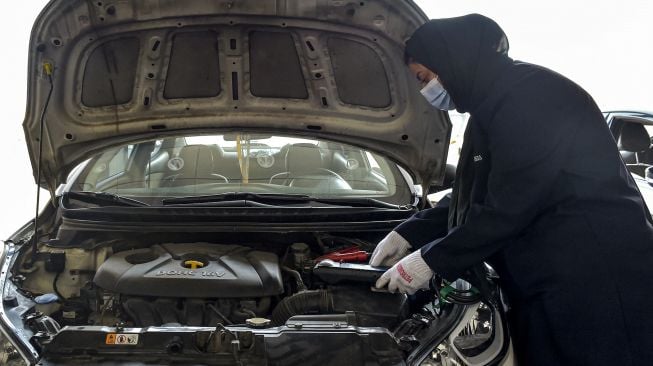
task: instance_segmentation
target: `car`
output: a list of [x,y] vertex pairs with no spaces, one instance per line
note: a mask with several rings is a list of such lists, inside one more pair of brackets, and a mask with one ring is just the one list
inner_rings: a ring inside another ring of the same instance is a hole
[[618,145],[619,150],[625,163],[631,172],[641,177],[645,176],[645,170],[653,165],[653,114],[645,112],[631,111],[608,111],[603,113],[609,127]]
[[631,173],[649,209],[653,209],[653,113],[638,111],[608,111],[603,113],[617,144],[621,155],[627,167]]
[[187,0],[183,2],[51,0],[35,21],[29,46],[28,100],[24,128],[36,183],[51,193],[46,207],[6,241],[1,253],[0,363],[8,365],[149,365],[154,364],[315,365],[512,365],[513,356],[501,293],[490,267],[479,276],[448,283],[436,276],[431,289],[409,296],[376,289],[373,282],[387,269],[367,265],[369,254],[380,240],[399,223],[430,204],[424,197],[431,187],[445,184],[447,149],[452,127],[447,114],[429,107],[403,63],[403,43],[428,17],[411,1],[221,1]]

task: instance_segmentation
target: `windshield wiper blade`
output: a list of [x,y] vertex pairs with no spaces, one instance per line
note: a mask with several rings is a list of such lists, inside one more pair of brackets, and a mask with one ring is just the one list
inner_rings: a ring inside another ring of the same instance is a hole
[[120,206],[139,207],[149,206],[148,204],[135,199],[130,198],[111,193],[105,192],[77,191],[72,191],[64,193],[64,197],[68,199],[73,199],[89,203],[92,203],[102,205],[111,204]]
[[355,207],[366,207],[383,208],[403,210],[411,209],[411,205],[399,205],[393,204],[380,200],[374,198],[364,197],[340,197],[336,198],[312,198],[311,200],[315,202],[330,204],[341,205],[345,205]]
[[162,200],[162,205],[187,204],[219,202],[240,201],[247,200],[261,202],[273,202],[286,203],[305,202],[309,201],[313,198],[311,196],[299,194],[287,194],[265,193],[261,194],[245,192],[229,192],[225,193],[209,195],[189,196],[182,197],[168,198]]
[[183,205],[202,204],[236,202],[248,201],[277,205],[300,203],[320,203],[343,206],[383,208],[392,209],[410,209],[408,205],[404,206],[396,205],[372,198],[360,197],[319,198],[301,194],[278,194],[274,193],[264,194],[260,194],[244,192],[230,192],[221,194],[170,198],[161,200],[163,205]]

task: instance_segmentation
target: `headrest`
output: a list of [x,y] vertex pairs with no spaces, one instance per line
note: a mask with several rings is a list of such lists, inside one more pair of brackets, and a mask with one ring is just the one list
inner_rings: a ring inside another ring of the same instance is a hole
[[318,146],[308,143],[298,143],[290,146],[286,155],[286,171],[294,173],[302,173],[311,172],[322,167],[322,157]]
[[224,157],[224,150],[220,145],[216,144],[210,146],[213,152],[213,156],[214,160],[220,159]]
[[179,158],[183,159],[183,165],[179,172],[182,174],[197,177],[201,177],[208,176],[213,173],[213,169],[214,159],[211,147],[204,145],[189,145],[182,147],[179,153]]
[[618,147],[620,151],[641,152],[647,150],[651,145],[651,139],[645,127],[641,123],[624,122],[619,135],[618,142]]

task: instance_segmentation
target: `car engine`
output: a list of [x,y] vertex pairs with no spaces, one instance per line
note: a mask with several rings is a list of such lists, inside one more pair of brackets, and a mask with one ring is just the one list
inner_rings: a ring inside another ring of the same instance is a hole
[[244,322],[248,318],[264,316],[270,311],[270,296],[281,295],[284,291],[279,259],[274,253],[256,251],[246,247],[232,245],[194,244],[170,244],[154,245],[149,248],[120,252],[110,257],[99,267],[93,282],[105,291],[123,295],[122,308],[136,326],[181,324],[192,325],[215,324],[220,321]]
[[179,297],[190,298],[205,298],[209,297],[232,298],[260,297],[278,295],[284,291],[278,257],[274,253],[255,251],[242,246],[202,244],[162,244],[143,249],[120,252],[110,257],[99,267],[94,279],[94,283],[106,290],[129,295],[165,296],[173,292]]
[[[53,291],[63,301],[39,305],[39,310],[55,319],[61,325],[121,325],[138,327],[157,326],[206,326],[243,324],[252,319],[262,319],[270,325],[281,325],[294,316],[303,316],[353,313],[361,326],[395,327],[409,316],[409,304],[405,295],[374,291],[370,288],[383,270],[364,264],[369,255],[363,242],[353,245],[345,240],[332,239],[329,245],[320,246],[301,242],[290,244],[284,248],[265,250],[259,245],[239,245],[203,242],[185,243],[158,243],[142,247],[123,248],[119,245],[101,246],[92,251],[73,248],[46,252],[46,266],[37,270],[46,274],[29,273],[23,281],[23,290],[36,296]],[[52,291],[46,282],[51,278]],[[59,266],[47,263],[65,262]]]

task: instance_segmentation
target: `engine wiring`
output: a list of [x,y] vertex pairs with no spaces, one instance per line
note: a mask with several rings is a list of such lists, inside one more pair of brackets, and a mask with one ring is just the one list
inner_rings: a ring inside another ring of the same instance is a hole
[[54,277],[52,286],[53,288],[54,293],[58,296],[60,302],[64,302],[67,300],[60,292],[57,285],[59,278],[62,272],[58,272]]

